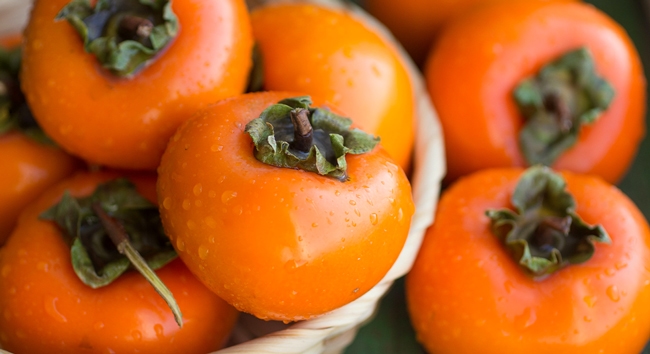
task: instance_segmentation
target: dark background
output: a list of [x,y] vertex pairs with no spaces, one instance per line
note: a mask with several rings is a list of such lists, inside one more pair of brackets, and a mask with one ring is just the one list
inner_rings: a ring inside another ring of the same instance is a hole
[[[406,311],[403,279],[399,279],[382,301],[378,311],[372,321],[361,328],[355,340],[346,350],[345,354],[396,354],[400,353],[411,354],[421,354],[425,352],[417,342]],[[623,26],[636,45],[642,60],[646,76],[650,73],[650,29],[648,17],[650,5],[650,0],[590,0],[585,2],[592,4],[606,13]],[[624,179],[619,186],[637,205],[648,219],[650,219],[650,137],[646,137],[642,143],[638,154],[633,165]],[[643,354],[650,354],[650,345],[644,349]],[[650,114],[646,113],[646,121],[650,128]]]

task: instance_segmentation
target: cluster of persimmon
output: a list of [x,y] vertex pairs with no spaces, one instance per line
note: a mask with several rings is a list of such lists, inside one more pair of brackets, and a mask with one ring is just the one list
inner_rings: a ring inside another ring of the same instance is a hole
[[528,0],[440,1],[438,7],[427,1],[399,1],[367,0],[368,10],[389,27],[423,69],[429,94],[438,114],[444,134],[447,163],[446,189],[439,203],[434,224],[428,229],[421,250],[406,281],[408,309],[419,341],[431,353],[640,353],[650,338],[650,232],[646,219],[626,195],[611,185],[621,180],[633,161],[645,131],[646,81],[637,51],[622,27],[591,5],[571,0]]
[[414,207],[406,173],[410,168],[414,134],[415,98],[408,70],[392,42],[345,8],[304,3],[271,4],[249,9],[243,0],[35,0],[25,32],[1,45],[0,58],[0,152],[3,165],[0,205],[0,348],[16,353],[80,353],[95,352],[208,353],[224,346],[241,310],[263,319],[289,322],[315,318],[359,298],[381,280],[398,257],[408,235]]

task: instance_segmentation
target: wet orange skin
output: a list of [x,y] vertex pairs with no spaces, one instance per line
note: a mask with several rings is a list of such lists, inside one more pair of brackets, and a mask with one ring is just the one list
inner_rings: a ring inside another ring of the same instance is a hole
[[408,309],[419,340],[431,353],[640,353],[650,336],[650,231],[647,222],[633,203],[619,190],[598,178],[568,173],[563,175],[577,204],[576,212],[590,225],[601,224],[611,237],[611,244],[597,244],[594,256],[583,264],[569,266],[542,280],[535,281],[523,272],[490,230],[489,220],[484,213],[487,209],[513,208],[510,199],[522,169],[488,169],[461,179],[444,193],[439,205],[435,223],[427,232],[421,249],[406,283]]
[[577,144],[568,150],[553,164],[554,168],[598,175],[611,183],[617,182],[626,172],[636,153],[638,145],[645,133],[645,80],[637,52],[622,28],[612,20],[591,6],[580,3],[548,3],[532,1],[487,6],[452,23],[442,34],[428,60],[425,74],[430,95],[440,117],[445,137],[448,167],[448,181],[484,168],[495,167],[524,166],[525,162],[518,146],[518,133],[522,126],[523,120],[512,97],[512,92],[520,80],[533,75],[546,63],[575,48],[586,46],[594,56],[596,71],[612,85],[616,93],[612,103],[595,124],[582,129]]
[[76,160],[57,147],[41,144],[18,132],[12,132],[0,136],[0,161],[2,161],[2,173],[0,173],[0,199],[0,245],[4,244],[14,227],[19,213],[31,202],[52,185],[69,175],[81,165]]
[[251,62],[252,38],[248,14],[243,0],[212,1],[198,0],[176,1],[171,4],[179,20],[179,32],[173,42],[147,67],[130,79],[117,78],[100,67],[94,56],[85,52],[80,37],[66,21],[54,21],[55,16],[69,0],[40,0],[35,2],[30,21],[26,29],[22,73],[22,84],[29,104],[36,118],[47,134],[68,151],[93,163],[128,169],[156,169],[168,139],[183,120],[199,108],[223,98],[233,96],[244,91]]
[[184,124],[170,141],[159,168],[158,190],[164,227],[185,263],[213,291],[240,310],[264,319],[291,321],[311,318],[339,307],[359,297],[375,285],[394,263],[406,239],[413,210],[410,186],[403,172],[379,146],[367,154],[346,156],[350,181],[343,182],[306,171],[268,166],[254,159],[252,138],[244,131],[245,125],[270,105],[293,95],[284,93],[273,92],[246,95],[223,101],[201,112]]
[[[218,349],[225,341],[237,317],[237,312],[201,284],[178,259],[156,271],[158,275],[174,295],[183,314],[183,328],[179,328],[166,304],[147,282],[135,270],[126,273],[112,284],[98,289],[92,289],[82,283],[75,274],[70,263],[70,252],[57,227],[52,222],[39,220],[37,215],[59,200],[65,189],[76,196],[89,195],[98,184],[119,176],[106,173],[97,174],[79,173],[51,189],[23,212],[18,226],[0,253],[0,314],[0,348],[16,353],[74,353],[105,352],[132,353],[138,352],[161,353],[205,353]],[[155,201],[155,178],[151,176],[135,176],[130,179],[137,185],[138,191],[150,200]]]
[[414,94],[405,65],[393,46],[374,29],[358,17],[344,10],[304,3],[269,5],[255,9],[251,14],[254,35],[263,57],[264,85],[265,90],[278,90],[302,92],[312,95],[314,99],[336,107],[367,132],[379,136],[383,147],[402,168],[408,170],[414,138]]
[[[436,37],[445,24],[459,16],[483,5],[500,1],[509,2],[522,0],[406,0],[396,1],[392,0],[366,0],[364,4],[368,12],[387,26],[412,57],[416,63],[421,64],[425,61],[427,55]],[[567,2],[578,0],[550,0]]]

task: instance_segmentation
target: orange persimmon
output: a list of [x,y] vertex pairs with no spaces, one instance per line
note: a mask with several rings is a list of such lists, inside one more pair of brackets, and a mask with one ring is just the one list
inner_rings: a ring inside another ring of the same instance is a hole
[[[643,215],[628,197],[615,187],[597,177],[564,172],[560,176],[565,182],[555,182],[555,187],[535,189],[534,185],[540,182],[539,174],[518,192],[517,182],[532,174],[519,168],[483,170],[460,179],[443,194],[436,215],[436,222],[427,230],[420,252],[406,280],[406,290],[408,309],[419,341],[432,353],[531,353],[641,353],[650,336],[650,229]],[[533,211],[503,223],[492,223],[505,210],[519,209],[520,204]],[[552,190],[559,186],[572,196],[574,203],[568,214],[550,214],[549,210],[567,201],[565,194]],[[535,267],[546,264],[541,277],[535,276],[523,264]],[[537,215],[535,210],[539,205],[543,205],[541,218],[534,228],[527,228]],[[555,254],[562,261],[558,264],[552,264],[537,257]],[[530,203],[516,203],[518,196],[535,196]],[[578,231],[576,215],[589,227]],[[529,231],[527,242],[512,236]],[[499,236],[501,227],[504,231],[511,230],[507,237]],[[530,253],[520,253],[523,241]],[[574,251],[585,252],[586,257],[578,256]],[[593,242],[599,234],[602,242]],[[574,242],[579,235],[579,247]]]
[[273,90],[303,92],[312,96],[314,100],[336,107],[367,132],[379,136],[383,147],[402,168],[407,170],[410,165],[414,136],[415,96],[405,63],[393,45],[365,20],[348,9],[307,3],[268,4],[253,10],[251,16],[254,36],[260,51],[263,70],[263,89]]
[[[223,98],[237,95],[245,89],[251,62],[252,37],[248,13],[243,0],[226,0],[218,1],[198,0],[174,1],[170,6],[177,19],[174,25],[164,24],[160,28],[175,28],[176,33],[145,66],[132,65],[138,69],[122,77],[113,73],[117,70],[103,68],[97,56],[85,50],[84,41],[69,22],[57,18],[70,11],[62,11],[69,0],[38,0],[34,4],[26,30],[22,71],[22,87],[36,119],[47,134],[66,150],[92,163],[127,169],[156,169],[168,139],[183,120],[199,108]],[[135,33],[143,32],[157,34],[158,25],[153,29],[126,21],[126,25],[119,24],[117,30],[120,39],[132,33],[122,34],[122,27],[135,27]],[[106,28],[105,32],[115,31],[109,18]],[[127,18],[122,13],[116,13],[111,18]],[[100,13],[87,22],[99,21]],[[167,2],[150,2],[152,7]],[[96,40],[86,47],[96,47]],[[109,53],[99,57],[114,58]],[[134,0],[120,3],[138,3]],[[131,46],[123,52],[130,52]]]
[[[50,189],[22,213],[17,227],[0,252],[0,323],[0,348],[16,353],[74,353],[105,352],[134,353],[140,352],[159,353],[204,353],[216,350],[223,346],[237,318],[237,311],[222,300],[200,283],[180,260],[176,259],[156,270],[157,275],[173,294],[183,314],[183,327],[179,327],[167,305],[145,279],[134,270],[127,270],[110,284],[94,289],[80,280],[71,262],[71,248],[63,231],[54,222],[43,219],[43,212],[70,194],[76,198],[90,195],[101,184],[120,176],[113,173],[79,173]],[[130,177],[138,192],[153,204],[156,200],[154,175],[141,175]]]
[[[158,171],[158,195],[163,224],[178,253],[194,274],[221,297],[240,310],[264,319],[291,321],[313,318],[357,299],[378,283],[396,260],[405,242],[414,210],[410,185],[404,173],[380,146],[375,146],[370,135],[346,127],[351,123],[324,109],[307,109],[307,97],[284,100],[295,95],[279,92],[249,94],[222,101],[201,111],[182,126],[170,141]],[[307,143],[309,153],[299,148],[305,141],[296,137],[285,139],[298,126],[312,126],[313,140]],[[304,123],[302,114],[309,116],[310,124],[290,123],[296,113],[296,120]],[[304,153],[307,160],[294,165],[295,157]],[[280,167],[262,161],[289,163]],[[285,149],[296,154],[286,160]],[[339,152],[349,149],[351,153],[340,157]],[[271,124],[277,129],[268,136]],[[328,135],[334,129],[339,133]]]
[[[530,166],[540,162],[557,169],[598,175],[613,184],[624,175],[636,154],[638,146],[645,133],[646,83],[638,53],[622,27],[594,7],[583,3],[557,3],[534,1],[519,1],[486,6],[451,23],[441,35],[428,60],[425,72],[429,93],[438,112],[444,133],[448,167],[448,180],[488,167]],[[556,158],[531,162],[525,150],[554,151],[558,146],[563,148]],[[528,142],[534,125],[543,127],[534,134],[541,140],[551,137],[549,146],[540,146],[538,141]],[[563,73],[554,70],[571,61],[577,62],[576,57],[580,57],[580,67],[567,67]],[[566,132],[573,135],[558,138],[544,130],[552,126],[559,132]],[[603,99],[608,97],[609,103],[593,108],[582,107]],[[546,121],[533,123],[534,119],[525,117],[529,112]],[[530,87],[541,89],[541,94],[530,95]],[[530,97],[541,111],[531,111]],[[540,84],[542,77],[551,78],[548,83]],[[587,72],[593,73],[593,77],[583,76]]]

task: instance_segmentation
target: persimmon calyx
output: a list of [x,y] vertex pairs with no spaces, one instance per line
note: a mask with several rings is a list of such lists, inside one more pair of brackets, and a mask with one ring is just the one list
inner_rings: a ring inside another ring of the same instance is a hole
[[487,210],[486,215],[491,219],[491,229],[494,235],[500,239],[508,249],[512,256],[525,271],[537,278],[543,278],[566,266],[585,262],[591,258],[595,251],[594,242],[611,243],[608,233],[599,225],[589,227],[575,212],[575,199],[565,190],[566,184],[563,178],[547,167],[537,166],[530,168],[522,175],[513,194],[511,201],[516,210]]
[[519,134],[519,143],[521,151],[529,165],[541,164],[549,166],[565,151],[576,143],[582,126],[594,123],[609,106],[614,96],[614,88],[606,81],[597,75],[593,58],[588,49],[583,47],[567,53],[543,67],[536,76],[521,81],[515,89],[513,95],[521,113],[525,119],[525,123]]
[[71,247],[71,259],[74,270],[81,281],[92,288],[97,288],[108,285],[131,267],[131,263],[127,257],[119,252],[102,220],[92,206],[98,203],[107,214],[123,227],[133,248],[144,258],[151,269],[158,269],[177,257],[169,239],[165,236],[157,207],[137,193],[132,183],[125,179],[120,178],[98,186],[91,196],[79,198],[72,197],[67,191],[63,196],[60,202],[41,214],[41,219],[54,221],[62,231],[62,235]]
[[102,66],[118,76],[123,77],[131,76],[149,62],[169,44],[178,32],[178,20],[171,8],[171,0],[98,0],[93,7],[90,0],[71,0],[57,15],[56,20],[67,20],[75,29],[83,39],[85,50],[95,55]]
[[278,167],[300,169],[335,178],[342,181],[347,180],[347,171],[346,154],[361,154],[371,151],[378,143],[380,139],[355,128],[350,128],[352,121],[348,118],[339,116],[326,109],[310,107],[312,102],[309,96],[302,96],[283,100],[269,107],[257,118],[248,123],[245,130],[251,137],[255,146],[255,157],[261,162]]
[[51,139],[49,139],[38,125],[31,112],[27,104],[24,96],[20,88],[19,75],[21,56],[21,49],[18,47],[10,50],[0,48],[0,135],[17,130],[40,143],[45,144],[54,145]]

